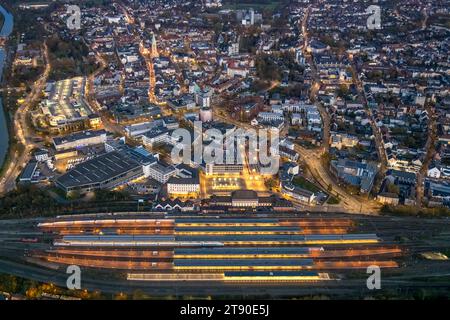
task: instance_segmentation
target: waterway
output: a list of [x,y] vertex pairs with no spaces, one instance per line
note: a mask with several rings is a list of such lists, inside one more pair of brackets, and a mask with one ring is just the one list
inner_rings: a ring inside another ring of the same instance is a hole
[[[8,149],[9,138],[8,134],[8,130],[2,103],[1,96],[0,99],[0,167],[2,166]],[[13,16],[8,12],[0,5],[0,12],[4,17],[4,23],[0,31],[0,37],[8,37],[12,33],[13,27]],[[4,49],[0,47],[0,82],[2,81],[3,75],[3,69],[6,58],[6,53]]]

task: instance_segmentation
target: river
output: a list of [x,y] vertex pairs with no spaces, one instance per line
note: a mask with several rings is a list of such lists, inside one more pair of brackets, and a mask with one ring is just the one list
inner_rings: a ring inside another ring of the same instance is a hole
[[[0,98],[0,168],[3,164],[8,147],[9,140],[8,131],[5,115],[3,108],[1,97]],[[8,37],[12,33],[13,25],[13,16],[8,12],[0,5],[0,12],[4,17],[4,23],[1,29],[0,33],[0,37]],[[4,49],[0,47],[0,83],[3,76],[3,68],[5,61],[6,57],[6,53]]]

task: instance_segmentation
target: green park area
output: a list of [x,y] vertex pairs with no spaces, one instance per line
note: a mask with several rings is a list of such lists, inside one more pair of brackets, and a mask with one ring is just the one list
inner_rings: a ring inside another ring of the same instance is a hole
[[293,184],[298,187],[312,192],[315,193],[321,192],[322,190],[317,186],[313,183],[309,181],[305,178],[301,176],[298,176],[293,179]]

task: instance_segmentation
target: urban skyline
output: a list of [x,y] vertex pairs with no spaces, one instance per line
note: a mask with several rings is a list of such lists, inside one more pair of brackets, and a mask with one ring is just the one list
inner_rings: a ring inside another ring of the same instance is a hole
[[[449,298],[450,210],[449,95],[449,9],[447,1],[256,0],[252,1],[208,0],[191,2],[179,0],[18,1],[6,0],[0,6],[0,279],[0,297],[26,299],[148,299],[152,297],[269,298],[393,299]],[[10,281],[24,283],[12,288]],[[24,279],[37,282],[31,286]]]

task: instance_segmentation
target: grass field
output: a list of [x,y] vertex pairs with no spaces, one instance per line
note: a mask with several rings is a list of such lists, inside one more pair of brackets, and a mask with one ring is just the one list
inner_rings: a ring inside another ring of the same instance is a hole
[[311,182],[305,179],[304,177],[299,176],[294,178],[293,183],[294,185],[303,189],[308,190],[314,193],[316,193],[321,191],[321,189]]

